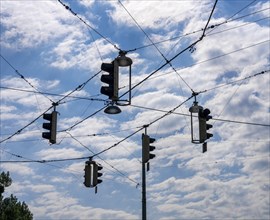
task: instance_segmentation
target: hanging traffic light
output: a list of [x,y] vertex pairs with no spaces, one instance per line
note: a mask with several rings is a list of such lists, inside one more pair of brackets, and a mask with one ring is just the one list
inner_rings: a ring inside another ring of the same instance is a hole
[[87,187],[92,187],[91,180],[92,180],[91,176],[92,178],[92,166],[90,165],[92,165],[88,160],[85,164],[85,170],[84,168],[85,173],[84,178],[85,178],[84,185]]
[[202,146],[202,153],[205,153],[207,150],[207,142],[204,142]]
[[101,177],[103,174],[100,172],[98,171],[100,171],[104,168],[100,165],[99,165],[95,162],[93,165],[93,187],[94,187],[103,182],[101,179],[98,178]]
[[142,149],[143,147],[142,153],[143,163],[147,163],[149,160],[154,158],[155,156],[156,155],[149,152],[156,150],[155,149],[155,147],[150,145],[151,144],[155,142],[155,139],[154,138],[150,138],[148,135],[144,134],[142,134]]
[[101,67],[101,71],[102,70],[110,74],[103,74],[101,77],[101,81],[107,84],[109,85],[107,86],[102,86],[100,90],[101,94],[103,94],[107,96],[113,101],[117,101],[118,99],[118,90],[119,84],[118,80],[119,74],[119,67],[118,62],[114,60],[112,63],[102,63]]
[[43,123],[43,128],[49,130],[49,132],[43,132],[42,135],[43,138],[48,139],[51,144],[55,144],[56,143],[56,139],[57,121],[57,112],[55,111],[51,112],[53,113],[47,114],[43,114],[43,119],[47,120],[50,122],[48,123]]
[[214,126],[212,125],[207,123],[208,120],[212,119],[212,116],[209,114],[211,113],[209,109],[205,109],[203,110],[201,109],[199,113],[199,123],[200,143],[203,143],[208,139],[214,136],[210,133],[207,133],[208,130]]

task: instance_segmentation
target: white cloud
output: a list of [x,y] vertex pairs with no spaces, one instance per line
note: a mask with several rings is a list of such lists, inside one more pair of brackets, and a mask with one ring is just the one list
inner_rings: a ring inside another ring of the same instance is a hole
[[45,160],[53,159],[66,158],[70,157],[72,154],[72,157],[80,157],[82,156],[82,152],[77,151],[71,148],[51,149],[53,148],[49,149],[46,149],[42,150],[36,154],[39,156],[39,157]]
[[[42,43],[45,43],[51,40],[56,39],[65,35],[72,30],[70,23],[74,22],[75,18],[71,16],[67,16],[67,12],[58,3],[54,2],[43,2],[27,4],[25,2],[17,1],[8,1],[1,5],[2,16],[1,21],[5,28],[5,32],[2,36],[2,42],[4,46],[12,48],[20,49],[24,48],[35,47]],[[65,26],[61,25],[64,18],[66,22]]]
[[[93,159],[103,165],[103,181],[98,187],[98,194],[83,185],[85,160],[66,161],[48,164],[1,164],[2,168],[11,172],[14,182],[7,192],[19,195],[19,199],[28,203],[36,219],[86,219],[90,216],[97,219],[139,219],[141,210],[141,190],[132,180],[141,183],[141,135],[144,130],[121,142],[140,127],[162,117],[166,112],[121,105],[122,113],[118,115],[108,115],[101,111],[86,120],[82,120],[103,107],[105,103],[88,100],[67,98],[56,108],[60,114],[58,119],[58,132],[76,125],[69,132],[73,137],[63,131],[57,133],[57,145],[48,146],[47,140],[42,139],[42,117],[22,132],[0,145],[13,153],[31,158],[56,159],[87,156],[106,151]],[[269,215],[269,186],[269,127],[211,120],[213,137],[208,142],[208,151],[202,155],[202,146],[191,144],[189,108],[194,98],[175,111],[186,115],[170,114],[147,127],[147,133],[156,140],[153,144],[156,148],[154,152],[156,156],[150,163],[150,170],[147,174],[147,193],[148,215],[150,219],[205,218],[266,219]],[[252,18],[265,15],[261,13],[246,18],[234,20],[207,31],[204,39],[196,45],[196,51],[183,53],[172,62],[175,72],[168,65],[132,91],[132,105],[169,111],[192,95],[191,88],[196,92],[209,90],[196,96],[199,104],[210,109],[213,118],[268,124],[269,115],[269,73],[262,74],[244,81],[211,90],[216,86],[249,76],[269,68],[269,42],[254,45],[269,40],[268,19],[253,23]],[[2,5],[1,43],[3,55],[23,73],[29,82],[41,91],[53,91],[68,94],[72,89],[99,71],[102,62],[111,62],[119,52],[109,43],[95,34],[84,24],[56,1],[45,2],[35,1],[3,1]],[[204,27],[213,5],[212,1],[121,1],[154,42],[199,30]],[[117,1],[68,1],[68,5],[85,21],[118,46],[130,49],[149,44],[148,40]],[[51,106],[51,102],[42,95],[1,89],[1,140],[26,125]],[[132,83],[138,83],[166,62],[153,46],[128,52],[127,56],[132,57]],[[157,45],[165,56],[172,57],[201,36],[202,31]],[[247,4],[220,1],[209,24],[216,24],[224,21],[235,11]],[[32,90],[20,77],[15,78],[6,62],[1,62],[1,86]],[[83,90],[77,91],[72,95],[87,97],[98,93],[101,85],[100,79],[96,76]],[[128,84],[127,70],[120,68],[120,88]],[[255,5],[245,11],[255,11],[268,6],[265,1],[260,1]],[[2,155],[3,160],[16,160],[7,154]],[[128,90],[126,86],[120,93]],[[190,87],[183,82],[182,77]]]
[[[200,11],[204,6],[207,2],[201,3],[197,1],[191,1],[183,3],[184,2],[165,2],[165,1],[157,3],[150,1],[124,1],[122,3],[136,21],[142,28],[163,29],[169,30],[170,29],[180,24],[178,23],[184,22],[187,18],[191,18],[193,14],[197,14],[196,11]],[[108,2],[115,10],[109,13],[112,18],[119,26],[124,24],[132,27],[137,28],[135,23],[125,10],[121,5],[114,2]],[[147,13],[144,13],[146,7],[148,8]],[[175,10],[176,7],[179,10]],[[190,13],[191,10],[193,13]]]
[[15,163],[8,163],[10,164],[5,164],[1,165],[2,167],[11,173],[13,173],[23,176],[29,176],[34,174],[34,170],[27,164]]

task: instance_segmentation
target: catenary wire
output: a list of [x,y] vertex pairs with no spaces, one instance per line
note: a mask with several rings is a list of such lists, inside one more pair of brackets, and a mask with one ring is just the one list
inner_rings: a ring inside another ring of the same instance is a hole
[[30,81],[26,79],[12,64],[1,54],[0,53],[1,58],[13,69],[18,76],[22,79],[31,87],[35,90],[36,90],[37,93],[41,94],[46,98],[53,103],[53,100],[51,99],[47,96],[41,92],[33,85],[31,84],[33,83],[28,82]]
[[89,81],[90,81],[99,74],[100,74],[101,70],[99,71],[91,77],[86,81],[85,82],[81,84],[72,91],[70,92],[66,95],[56,102],[56,104],[60,104],[62,100],[66,99],[68,97],[75,92],[78,91],[82,90]]
[[[126,178],[137,185],[139,184],[139,183],[129,177],[128,175],[116,168],[104,159],[102,157],[98,156],[97,157],[113,169],[122,176]],[[70,136],[73,139],[78,143],[89,151],[93,154],[95,154],[95,152],[88,147],[79,140],[72,135],[68,132],[67,132]]]
[[240,79],[228,82],[227,83],[216,86],[209,89],[208,89],[198,92],[199,94],[202,93],[208,92],[222,87],[237,83],[238,82],[244,81],[260,75],[262,75],[266,73],[269,73],[270,71],[270,70],[266,70],[262,71],[258,73],[245,77]]
[[149,123],[150,124],[145,125],[139,129],[134,132],[123,139],[119,141],[113,145],[101,151],[96,154],[93,155],[93,157],[95,157],[110,150],[118,145],[129,138],[136,134],[147,127],[148,127],[162,119],[167,116],[171,114],[177,109],[180,107],[189,100],[193,97],[193,95],[191,96],[171,110],[166,112],[165,114]]
[[[269,10],[270,8],[265,8],[267,9],[262,9],[258,11],[241,16],[234,19],[224,21],[217,24],[210,25],[207,29],[207,30],[211,29],[215,29],[214,28],[222,25],[228,23],[244,18],[261,12],[267,10]],[[203,29],[200,29],[195,31],[183,34],[179,36],[174,37],[164,40],[156,42],[154,42],[155,45],[169,41],[175,40],[181,38],[203,31]],[[144,45],[133,49],[129,51],[134,51],[146,48],[147,47],[154,46],[151,44],[147,44],[149,45]],[[207,35],[208,36],[210,32],[208,32]],[[251,24],[249,23],[245,25],[247,25]],[[254,21],[252,22],[256,22],[258,21]]]
[[[204,60],[198,62],[187,66],[183,68],[178,69],[178,70],[182,70],[187,68],[202,64],[203,63],[205,63],[213,60],[218,59],[225,56],[238,52],[254,47],[265,43],[269,42],[270,40],[267,40],[260,42],[240,48],[236,50],[228,52],[224,54],[220,55]],[[171,71],[169,72],[152,77],[148,80],[153,80],[153,79],[165,76],[165,75],[173,73],[173,71]],[[122,89],[128,86],[123,86],[119,89]],[[135,82],[134,85],[136,85]]]
[[0,141],[0,144],[10,139],[16,135],[20,134],[21,132],[29,126],[33,124],[34,123],[48,111],[54,107],[52,106],[50,107],[45,111],[29,123],[14,133],[6,138]]
[[[170,62],[177,58],[180,55],[191,48],[192,48],[199,42],[203,40],[204,36],[203,34],[199,39],[194,42],[184,49],[179,52],[169,60],[162,65],[146,77],[143,80],[136,84],[129,90],[122,94],[119,98],[119,99],[128,93],[135,88],[140,85],[164,67]],[[74,125],[67,129],[63,130],[63,132],[65,131],[69,131],[75,127],[76,126],[93,116],[97,114],[99,112],[106,108],[109,105],[105,105],[105,106],[99,109],[95,112],[87,117],[76,123]],[[216,4],[215,4],[208,19],[207,24],[204,29],[206,29],[208,24],[210,20]],[[216,0],[217,3],[218,0]]]
[[[232,20],[233,16],[234,17],[241,12],[247,8],[251,5],[255,3],[257,0],[255,0],[253,1],[238,11],[231,16],[224,22],[221,24],[225,23],[224,24],[231,20]],[[207,33],[210,33],[214,30],[211,30]]]
[[120,50],[117,46],[116,44],[112,43],[112,41],[111,41],[103,35],[93,27],[84,20],[79,16],[78,15],[78,14],[73,11],[72,8],[65,4],[60,0],[57,1],[61,4],[61,5],[65,7],[66,11],[67,10],[76,17],[85,25],[92,30],[102,38],[108,42],[110,44],[116,49],[120,51]]
[[[33,162],[38,163],[45,164],[45,165],[57,168],[64,168],[55,164],[45,163],[41,160],[37,161],[39,160],[34,160],[17,154],[15,154],[11,152],[1,149],[1,151],[6,152],[4,153],[10,154],[10,155],[24,160],[15,161],[9,160],[6,161],[0,160],[0,163],[29,163]],[[79,174],[81,173],[74,171],[76,170],[73,170],[67,169],[73,172],[75,172]],[[74,175],[72,172],[71,175]],[[76,176],[75,176],[76,178],[78,177]]]
[[[203,40],[204,36],[203,34],[198,40],[189,45],[189,46],[178,53],[169,60],[162,65],[157,69],[154,71],[141,81],[132,87],[130,90],[132,90],[141,84],[149,78],[154,74],[160,70],[164,67],[170,62],[177,58],[180,55],[191,48],[192,48],[199,42]],[[62,132],[69,131],[75,127],[76,126],[93,116],[95,115],[107,107],[106,104],[105,106],[99,109],[87,117],[76,123],[70,127],[64,130]],[[78,90],[78,89],[82,89],[85,85],[86,84],[83,84],[79,86],[57,102],[55,103],[57,104],[65,98],[72,94],[74,92]],[[216,0],[209,17],[205,26],[204,29],[205,30],[207,29],[209,22],[215,9],[216,3],[219,1],[217,0]],[[130,91],[127,91],[118,98],[120,98],[127,94]],[[58,0],[64,7],[65,5],[59,0]],[[99,71],[95,76],[96,75],[102,71]],[[66,9],[71,9],[67,6],[68,8]],[[87,82],[90,81],[89,79]],[[2,143],[1,141],[0,143]]]
[[[268,42],[270,41],[268,40],[269,41],[265,41],[254,44],[246,47],[242,48],[239,49],[225,54],[212,58],[202,61],[199,62],[190,66],[190,67],[196,65],[200,64],[201,63],[207,62],[211,60],[215,59],[231,54],[242,50],[247,49],[251,47],[256,46],[263,43]],[[78,122],[72,126],[68,129],[62,131],[66,131],[70,130],[74,127],[91,117],[93,116],[104,109],[106,106],[98,110],[86,118]],[[74,92],[80,88],[84,86],[85,86],[86,82],[76,88],[74,91]],[[157,72],[159,69],[158,70],[151,73],[150,76]],[[136,84],[136,85],[132,87],[132,89],[139,85],[140,84]],[[11,136],[13,137],[15,135],[19,133],[17,132],[16,133]],[[72,92],[67,95],[74,93]],[[21,132],[21,128],[20,130],[19,134]],[[165,63],[164,67],[166,65]],[[89,82],[89,80],[86,81]],[[64,96],[67,97],[67,96],[68,95]],[[63,100],[63,99],[64,98],[60,99]],[[142,80],[140,83],[141,84]],[[4,141],[0,142],[1,143]],[[97,75],[96,73],[95,75]],[[93,78],[92,76],[91,78]],[[7,139],[10,139],[11,137],[10,138]],[[187,51],[187,48],[186,49]]]
[[[121,7],[122,6],[129,16],[130,16],[137,26],[144,34],[151,43],[151,45],[155,47],[155,48],[158,52],[163,58],[166,62],[166,63],[170,65],[173,70],[178,74],[181,79],[192,92],[193,92],[193,90],[187,82],[182,77],[173,66],[172,64],[159,49],[156,44],[155,44],[144,30],[136,20],[127,9],[120,0],[117,1],[120,3]],[[210,19],[211,17],[217,2],[217,0],[216,0],[215,4],[212,11],[211,10]],[[207,27],[210,20],[209,18],[206,25],[206,26]],[[206,28],[204,30],[205,31]],[[204,33],[203,34],[204,36]]]
[[[210,120],[219,121],[233,123],[241,124],[252,125],[257,126],[270,127],[270,124],[255,123],[251,122],[247,122],[232,120],[216,118],[213,118]],[[134,105],[132,104],[129,106],[133,107],[147,110],[161,112],[165,113],[168,111],[159,109],[144,106]],[[190,114],[181,113],[175,112],[170,113],[172,114],[179,115],[183,116],[190,117]]]
[[[92,137],[101,136],[110,135],[114,134],[128,131],[136,129],[142,127],[140,126],[136,126],[136,127],[125,129],[118,130],[110,132],[97,133],[82,135],[74,135],[72,136],[76,138],[83,137]],[[21,142],[38,141],[42,140],[46,141],[43,139],[34,139],[30,140],[23,140],[9,141],[9,143],[14,142]],[[32,131],[34,132],[30,132],[33,133],[41,133],[38,131]],[[3,135],[11,135],[9,134],[0,134]]]
[[[181,103],[171,110],[166,112],[165,114],[158,118],[148,124],[143,126],[132,133],[119,141],[111,146],[97,153],[92,155],[93,156],[83,157],[70,158],[60,159],[42,160],[26,160],[22,161],[23,163],[32,162],[44,163],[55,162],[73,161],[78,160],[91,159],[100,155],[114,148],[120,144],[121,143],[128,139],[147,127],[153,124],[167,116],[173,113],[176,109],[180,107],[189,100],[193,97],[193,95]],[[24,158],[22,156],[14,154],[14,156],[16,156],[20,158]]]
[[248,4],[244,7],[235,13],[226,20],[230,20],[238,14],[246,9],[257,1],[259,0],[256,0],[252,1],[252,2]]
[[[169,111],[159,110],[152,108],[147,108],[147,107],[131,105],[131,106],[136,107],[142,108],[150,110],[153,110],[161,112],[165,112],[165,114],[146,125],[142,126],[142,127],[126,137],[108,148],[105,149],[91,156],[84,157],[70,158],[61,159],[41,160],[28,160],[16,161],[18,162],[25,163],[34,162],[43,163],[58,162],[71,161],[80,160],[91,159],[98,156],[103,153],[107,152],[132,136],[136,134],[140,131],[162,119],[167,116],[171,114],[175,114],[187,116],[191,116],[190,115],[181,113],[176,113],[175,110],[180,107],[189,100],[195,96],[192,95],[187,99],[171,110]],[[270,125],[255,123],[243,122],[239,121],[220,119],[216,118],[218,119],[213,118],[212,120],[216,120],[219,121],[236,123],[243,124],[254,125],[265,126],[270,127]],[[13,154],[9,152],[11,154],[19,158],[25,158],[19,155]]]
[[[175,59],[180,55],[186,51],[192,48],[198,43],[203,40],[204,36],[204,34],[199,38],[199,39],[194,42],[184,49],[179,52],[174,56],[170,59],[168,60],[162,65],[151,73],[146,77],[138,83],[131,87],[131,89],[122,94],[119,98],[120,98],[127,94],[132,90],[140,85],[164,67]],[[216,2],[217,4],[218,0],[216,0],[214,5],[211,11],[210,15],[204,28],[206,30],[211,19],[211,18],[216,6]],[[203,31],[203,32],[204,33],[205,31]]]
[[[1,143],[10,139],[16,135],[20,134],[22,131],[35,122],[41,117],[48,111],[54,107],[59,104],[61,104],[60,102],[62,101],[76,91],[78,91],[84,88],[85,85],[102,71],[99,71],[91,77],[86,81],[73,90],[56,102],[53,102],[53,105],[50,107],[44,112],[32,121],[19,130],[13,134],[2,140],[0,142]],[[93,115],[102,110],[103,108],[100,110],[99,110],[93,114],[91,115]],[[76,126],[72,126],[70,129],[74,127]],[[85,119],[86,120],[88,117]],[[82,121],[84,121],[83,119]]]
[[[29,93],[42,94],[52,96],[65,97],[66,95],[57,94],[55,93],[43,92],[39,92],[31,90],[22,89],[20,88],[16,88],[10,87],[0,86],[0,89],[4,89],[16,91],[25,92]],[[100,94],[92,96],[88,97],[76,96],[69,95],[69,99],[70,98],[78,100],[82,100],[95,101],[99,101],[103,102],[107,101],[104,99],[92,98],[93,97],[102,95]]]

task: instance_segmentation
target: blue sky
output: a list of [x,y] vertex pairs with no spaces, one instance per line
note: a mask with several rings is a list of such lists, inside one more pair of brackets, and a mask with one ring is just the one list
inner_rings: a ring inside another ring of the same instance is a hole
[[[147,175],[147,217],[153,219],[269,219],[270,211],[269,190],[269,99],[269,39],[269,1],[251,0],[227,1],[219,0],[209,24],[215,28],[206,30],[204,39],[197,43],[194,52],[187,50],[163,68],[132,90],[132,105],[121,107],[122,113],[118,115],[107,115],[103,111],[93,114],[105,106],[106,97],[100,94],[101,73],[91,79],[81,90],[77,90],[59,104],[57,143],[53,146],[41,137],[43,118],[37,118],[62,97],[52,94],[65,95],[74,90],[100,71],[102,62],[112,62],[118,55],[118,48],[129,51],[127,55],[132,59],[132,82],[135,86],[174,56],[200,38],[214,4],[211,0],[155,1],[61,1],[78,15],[71,14],[58,0],[30,1],[3,0],[0,4],[1,14],[1,98],[0,165],[1,171],[10,171],[14,183],[5,191],[6,195],[13,194],[28,204],[36,219],[141,219],[141,138],[142,130],[94,159],[103,166],[103,182],[99,185],[97,194],[84,186],[84,164],[87,159],[36,164],[33,160],[51,160],[88,157],[109,148],[132,134],[144,125],[152,122],[182,103],[192,95],[192,91],[201,92],[196,98],[200,105],[211,110],[214,137],[208,141],[208,151],[203,155],[201,145],[192,144],[189,111],[193,98],[183,104],[175,112],[150,125],[147,131],[150,136],[156,138],[156,156],[150,163],[151,168]],[[120,69],[120,95],[128,90],[128,75],[124,67]],[[18,163],[22,160],[33,161],[26,163]],[[15,133],[24,128],[20,133]]]

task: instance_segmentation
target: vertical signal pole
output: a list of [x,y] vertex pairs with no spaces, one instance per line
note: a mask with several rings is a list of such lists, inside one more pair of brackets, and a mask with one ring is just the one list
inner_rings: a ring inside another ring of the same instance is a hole
[[[146,208],[146,178],[145,161],[143,159],[144,150],[143,147],[144,147],[142,143],[142,220],[146,220],[147,219]],[[145,126],[145,135],[147,135],[147,127],[149,126],[145,125],[144,128]],[[143,143],[143,140],[142,141]]]

